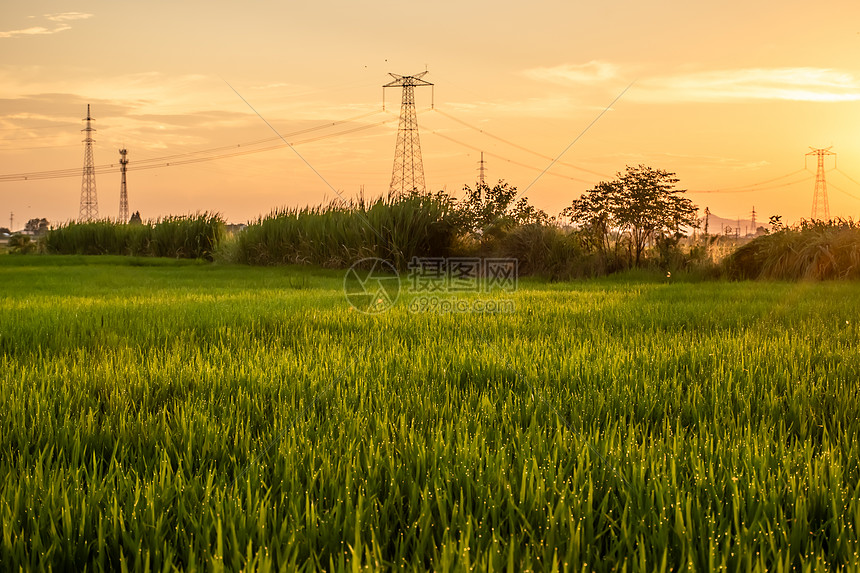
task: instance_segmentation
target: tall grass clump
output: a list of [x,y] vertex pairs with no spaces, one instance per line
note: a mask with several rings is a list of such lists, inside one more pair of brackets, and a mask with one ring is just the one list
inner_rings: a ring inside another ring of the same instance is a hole
[[724,261],[724,268],[731,278],[747,279],[759,278],[795,280],[823,280],[853,278],[860,278],[860,226],[851,220],[836,219],[828,221],[803,221],[795,227],[787,227],[755,239],[739,248]]
[[515,258],[519,262],[518,271],[526,275],[535,275],[554,280],[589,277],[600,274],[601,268],[596,257],[586,252],[579,234],[575,232],[561,229],[553,225],[538,223],[514,226],[501,236],[495,243],[491,254],[498,257]]
[[166,217],[153,225],[149,243],[150,254],[154,256],[182,258],[195,258],[211,260],[215,251],[225,236],[225,222],[219,214],[204,213],[186,217],[180,216]]
[[363,198],[340,205],[334,202],[324,206],[281,209],[252,223],[239,234],[233,251],[235,262],[258,265],[295,264],[313,264],[329,267],[345,267],[362,258],[377,257],[390,261],[399,268],[403,268],[413,256],[445,256],[449,254],[457,234],[456,213],[450,200],[441,196],[411,194],[400,197],[380,198],[368,201]]
[[44,239],[46,252],[55,254],[151,256],[181,258],[197,258],[211,260],[216,249],[226,235],[224,221],[219,214],[202,213],[188,216],[175,216],[141,224],[121,224],[104,221],[84,223],[71,222],[58,228],[50,230]]

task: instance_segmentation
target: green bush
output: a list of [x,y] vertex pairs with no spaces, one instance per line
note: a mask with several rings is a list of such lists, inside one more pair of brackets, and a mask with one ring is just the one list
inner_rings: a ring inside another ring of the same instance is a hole
[[28,254],[36,252],[38,248],[38,244],[32,241],[29,236],[21,234],[11,236],[8,242],[8,249],[11,254]]

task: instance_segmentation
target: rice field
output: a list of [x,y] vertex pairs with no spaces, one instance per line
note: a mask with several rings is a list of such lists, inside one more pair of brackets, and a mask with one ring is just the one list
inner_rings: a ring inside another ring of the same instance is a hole
[[650,275],[625,275],[585,282],[551,283],[521,278],[513,313],[412,313],[406,295],[388,312],[368,316],[350,309],[343,295],[343,271],[287,267],[255,268],[150,258],[0,255],[0,570],[320,570],[699,571],[827,571],[860,569],[860,352],[860,286],[856,283],[672,282]]

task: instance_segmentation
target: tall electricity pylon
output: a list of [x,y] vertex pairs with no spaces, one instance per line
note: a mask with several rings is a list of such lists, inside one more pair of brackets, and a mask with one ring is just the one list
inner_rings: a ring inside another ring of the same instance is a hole
[[484,154],[482,150],[480,157],[479,166],[478,170],[479,174],[478,181],[479,185],[484,186],[486,183],[486,169],[485,165],[486,163],[484,159]]
[[128,162],[126,149],[120,149],[121,183],[118,223],[127,223],[129,219],[129,211],[127,190],[126,177],[127,166]]
[[415,108],[414,87],[419,86],[434,86],[421,78],[428,72],[424,71],[413,76],[402,76],[397,74],[389,73],[395,80],[383,85],[383,108],[384,106],[384,88],[391,87],[402,87],[402,102],[392,176],[389,194],[395,196],[405,193],[426,191],[418,130],[417,116]]
[[812,151],[806,154],[806,156],[814,155],[817,156],[817,167],[811,218],[814,220],[821,220],[828,221],[830,217],[824,166],[824,162],[825,156],[831,155],[836,157],[836,153],[829,151],[831,147],[822,149],[809,147]]
[[98,219],[98,205],[96,189],[94,160],[93,155],[93,144],[92,133],[96,131],[91,125],[92,119],[90,111],[90,106],[88,103],[86,122],[86,127],[82,131],[85,135],[85,156],[82,180],[79,213],[79,222],[90,222]]

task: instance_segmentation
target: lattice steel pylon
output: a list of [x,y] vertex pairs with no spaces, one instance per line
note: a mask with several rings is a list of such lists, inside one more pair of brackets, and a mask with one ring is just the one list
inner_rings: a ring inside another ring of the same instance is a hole
[[93,154],[93,144],[92,133],[96,131],[91,125],[92,119],[90,111],[90,106],[88,103],[86,122],[86,127],[82,131],[85,135],[85,153],[80,200],[79,217],[79,222],[89,222],[99,219],[95,177],[95,170]]
[[817,220],[829,221],[830,217],[825,174],[824,165],[825,156],[831,155],[836,157],[836,153],[829,151],[831,147],[822,149],[809,147],[812,151],[806,154],[806,156],[814,155],[817,156],[817,167],[811,218]]
[[121,179],[120,199],[119,208],[119,214],[118,223],[127,223],[129,220],[129,211],[127,189],[126,176],[128,160],[127,157],[127,150],[123,148],[119,150],[120,155]]
[[422,79],[426,71],[412,76],[402,76],[397,74],[389,73],[395,80],[383,85],[383,107],[384,105],[384,88],[391,87],[402,87],[402,102],[392,176],[389,192],[390,195],[401,195],[405,193],[416,192],[423,193],[425,189],[425,183],[419,136],[414,94],[414,87],[433,86],[433,84]]

